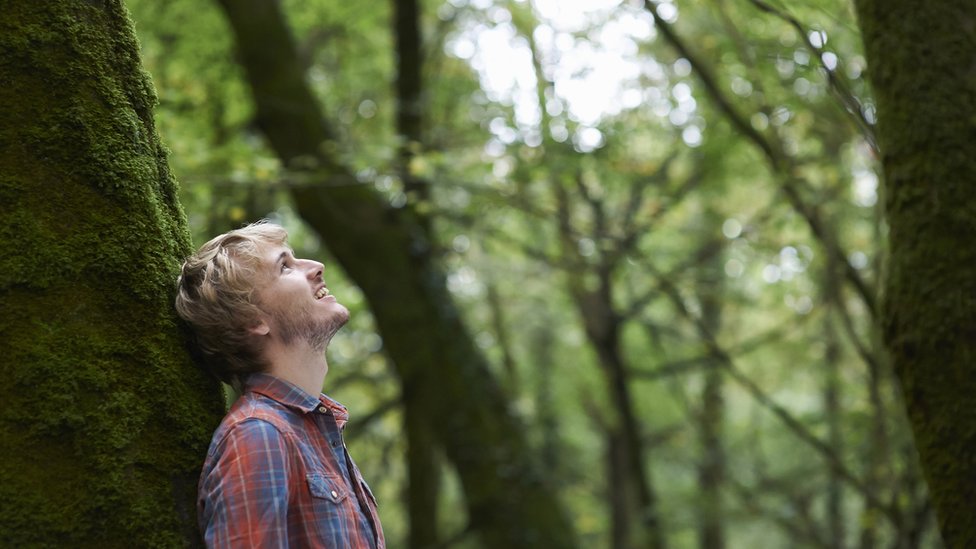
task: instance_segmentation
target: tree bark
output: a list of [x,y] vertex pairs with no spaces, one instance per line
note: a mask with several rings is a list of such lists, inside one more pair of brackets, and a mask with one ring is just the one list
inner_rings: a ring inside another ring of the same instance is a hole
[[488,547],[575,547],[575,533],[529,450],[528,444],[485,360],[468,333],[446,287],[445,277],[431,255],[431,244],[421,223],[411,208],[392,208],[370,185],[359,182],[335,154],[334,136],[306,83],[291,35],[276,1],[268,0],[221,0],[234,32],[241,58],[255,101],[257,122],[281,161],[300,179],[315,183],[295,185],[292,195],[300,215],[319,233],[340,264],[365,293],[388,351],[402,379],[411,379],[437,387],[436,397],[428,404],[426,423],[457,470],[464,490],[470,524]]
[[976,498],[976,408],[972,405],[976,387],[976,245],[976,192],[976,135],[973,114],[976,110],[976,14],[972,0],[940,0],[923,6],[906,1],[856,0],[856,5],[877,103],[879,133],[885,181],[885,212],[890,231],[890,255],[884,289],[883,325],[885,342],[900,382],[922,467],[930,488],[943,539],[949,547],[976,547],[976,523],[971,505]]
[[[722,438],[725,420],[724,374],[720,357],[709,357],[704,376],[701,398],[701,407],[698,423],[702,457],[698,469],[698,485],[701,492],[701,523],[699,529],[699,549],[726,549],[725,523],[722,496],[726,478],[726,457]],[[702,311],[701,316],[703,327],[714,337],[718,337],[722,324],[722,297],[725,290],[724,277],[724,254],[716,253],[704,266],[697,289]],[[705,225],[709,230],[706,239],[720,233],[721,216],[709,207],[705,213]]]
[[397,58],[396,93],[397,101],[396,124],[398,136],[401,140],[399,153],[401,168],[401,176],[406,194],[414,193],[414,200],[429,199],[429,186],[427,182],[415,177],[410,169],[410,163],[423,143],[422,137],[424,118],[422,39],[419,0],[392,0],[391,5],[393,9],[393,28],[395,40],[395,54]]
[[[411,377],[402,377],[401,382],[404,407],[404,428],[407,450],[408,483],[406,500],[409,517],[408,546],[413,549],[435,548],[439,544],[438,525],[438,505],[441,472],[436,443],[426,419],[434,413],[429,404],[436,398],[437,386],[427,377],[428,369],[416,369],[411,372]],[[392,0],[392,29],[395,40],[396,70],[396,127],[399,140],[398,168],[405,192],[411,204],[429,199],[429,183],[414,176],[410,164],[423,145],[422,132],[424,123],[422,45],[420,10],[417,0]],[[428,216],[421,216],[418,220],[424,232],[424,236],[429,242],[431,229]]]
[[191,248],[175,185],[153,122],[154,89],[141,65],[132,26],[121,0],[79,2],[23,0],[5,3],[0,25],[0,235],[0,367],[4,380],[0,390],[0,526],[4,544],[17,547],[109,547],[190,546],[200,544],[195,518],[196,479],[209,439],[224,410],[219,385],[191,363],[172,306],[175,277],[181,260]]
[[[841,276],[832,257],[828,256],[821,284],[826,310],[824,315],[823,332],[824,355],[823,360],[823,398],[824,414],[827,425],[827,439],[830,447],[843,456],[844,444],[842,429],[843,411],[841,405],[841,347],[835,323],[835,309],[839,296]],[[843,480],[835,469],[830,469],[828,474],[825,503],[826,524],[830,549],[841,549],[845,547],[845,526],[842,506],[844,497]],[[866,523],[873,521],[864,521],[862,533],[873,531]]]

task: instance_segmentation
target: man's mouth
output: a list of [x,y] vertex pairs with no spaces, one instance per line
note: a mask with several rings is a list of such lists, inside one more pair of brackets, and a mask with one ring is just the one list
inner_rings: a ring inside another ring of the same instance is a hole
[[323,286],[315,293],[315,298],[318,300],[325,298],[325,297],[330,295],[330,291],[327,287]]

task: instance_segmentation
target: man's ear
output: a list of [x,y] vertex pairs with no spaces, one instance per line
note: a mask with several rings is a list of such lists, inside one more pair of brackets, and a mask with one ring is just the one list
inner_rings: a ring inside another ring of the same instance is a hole
[[270,332],[270,326],[262,319],[256,324],[247,329],[252,335],[267,336]]

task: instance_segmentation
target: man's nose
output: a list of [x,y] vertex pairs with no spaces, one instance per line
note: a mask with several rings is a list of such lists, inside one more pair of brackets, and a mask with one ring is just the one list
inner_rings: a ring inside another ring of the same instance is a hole
[[324,265],[316,261],[308,260],[308,265],[307,272],[309,280],[322,280],[324,269]]

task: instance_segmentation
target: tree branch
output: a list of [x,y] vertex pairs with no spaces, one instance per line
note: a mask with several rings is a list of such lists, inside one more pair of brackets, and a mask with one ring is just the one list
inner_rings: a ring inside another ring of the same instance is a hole
[[867,504],[877,509],[893,522],[897,522],[898,512],[889,505],[881,501],[876,494],[867,488],[864,482],[845,466],[843,462],[830,446],[818,438],[784,408],[778,404],[736,366],[730,354],[723,349],[701,320],[688,310],[676,288],[671,282],[649,267],[660,282],[662,290],[670,299],[678,312],[687,320],[693,324],[712,356],[718,359],[728,374],[749,393],[756,402],[769,411],[783,423],[799,438],[820,454],[835,472],[863,495]]
[[844,268],[845,278],[852,284],[873,318],[877,317],[877,302],[874,291],[850,263],[833,231],[823,221],[818,209],[805,203],[797,186],[803,181],[797,174],[793,160],[784,152],[780,143],[771,140],[757,131],[735,107],[722,91],[714,74],[690,49],[676,33],[671,25],[656,13],[656,4],[651,0],[644,0],[644,5],[654,19],[656,27],[667,42],[691,64],[708,95],[733,126],[758,148],[766,158],[773,173],[781,180],[781,188],[792,206],[806,221],[813,234]]
[[878,154],[879,150],[873,125],[865,119],[861,103],[834,69],[829,68],[823,58],[824,48],[818,47],[813,44],[800,21],[793,16],[776,8],[762,0],[750,0],[750,2],[760,10],[778,17],[793,27],[805,46],[816,58],[821,68],[826,74],[829,86],[835,93],[845,110],[853,119],[856,125],[874,152]]

